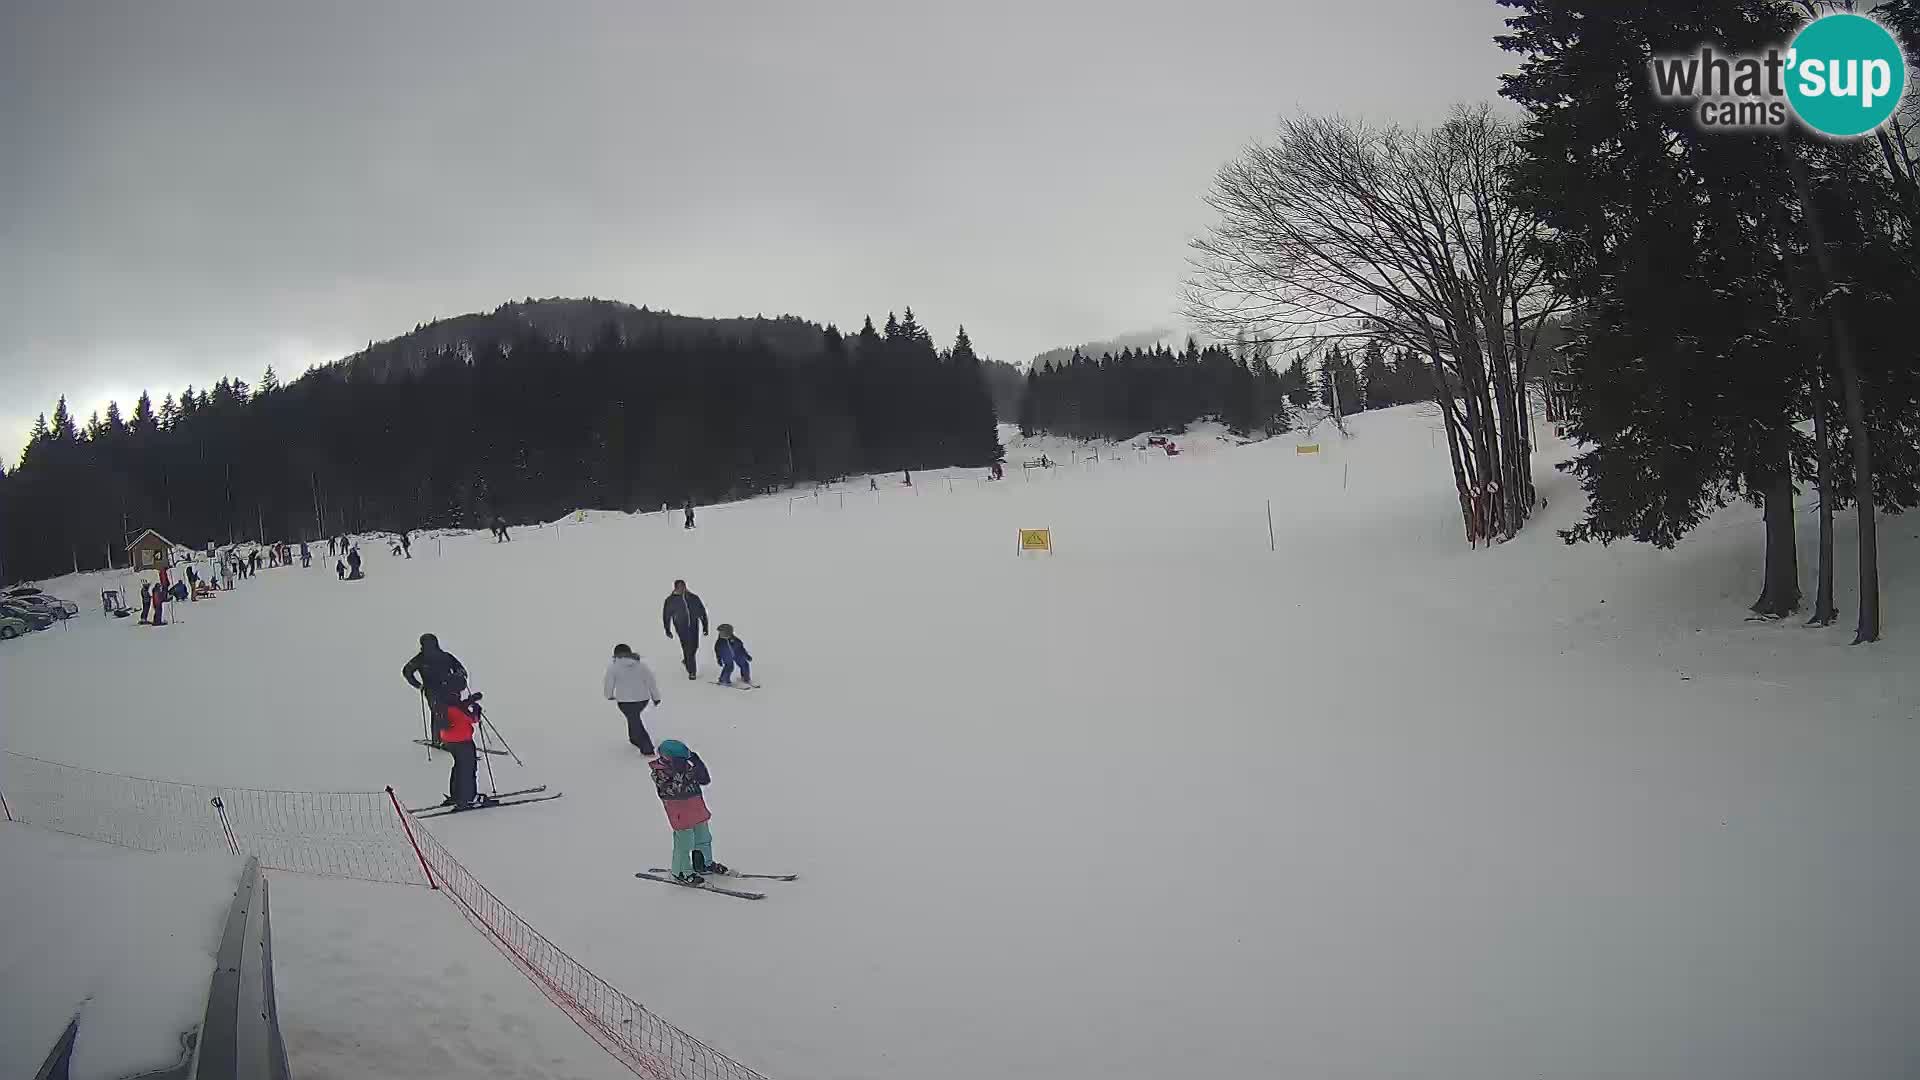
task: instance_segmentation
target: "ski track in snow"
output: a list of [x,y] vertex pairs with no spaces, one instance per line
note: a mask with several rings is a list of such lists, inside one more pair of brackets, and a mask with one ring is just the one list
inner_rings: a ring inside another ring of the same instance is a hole
[[[269,570],[214,602],[168,607],[178,624],[156,631],[92,615],[0,648],[7,748],[92,767],[215,785],[364,790],[390,783],[415,806],[444,791],[446,761],[418,747],[419,707],[398,671],[426,630],[461,658],[526,768],[491,758],[501,788],[549,783],[565,800],[428,823],[471,870],[561,947],[675,1024],[778,1079],[1194,1076],[1860,1078],[1911,1075],[1920,1054],[1910,1021],[1920,993],[1920,794],[1910,778],[1920,751],[1915,527],[1898,516],[1882,526],[1888,642],[1849,649],[1850,629],[1742,621],[1759,579],[1758,511],[1730,507],[1673,551],[1560,543],[1581,502],[1551,439],[1535,462],[1548,509],[1498,551],[1466,550],[1436,419],[1410,407],[1351,418],[1353,440],[1318,431],[1319,456],[1296,455],[1292,436],[1244,448],[1186,435],[1178,459],[1154,453],[1023,474],[1016,449],[1002,483],[960,469],[790,504],[785,496],[702,509],[692,532],[678,516],[590,513],[586,523],[418,540],[412,562],[366,545],[368,581],[341,585],[325,567]],[[645,768],[598,683],[612,644],[630,642],[660,675],[666,703],[645,715],[654,739],[682,738],[710,763],[715,855],[732,865],[800,871],[751,905],[633,879],[668,856],[670,836]],[[759,693],[717,688],[710,637],[693,683],[659,628],[660,600],[679,576],[752,646]],[[378,1023],[381,1013],[294,992],[286,1005],[304,1047]],[[1016,557],[1016,528],[1052,527],[1057,555]],[[451,951],[493,954],[449,909]],[[1849,605],[1851,517],[1839,523],[1841,603]],[[86,608],[107,575],[50,585]]]

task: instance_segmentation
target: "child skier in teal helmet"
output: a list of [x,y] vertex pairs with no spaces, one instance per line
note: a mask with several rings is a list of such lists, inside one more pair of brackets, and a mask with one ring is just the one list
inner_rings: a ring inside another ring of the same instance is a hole
[[698,755],[679,739],[667,739],[658,744],[658,755],[650,764],[655,785],[674,833],[674,842],[671,869],[674,880],[683,884],[703,883],[702,872],[724,875],[730,871],[712,859],[712,839],[708,823],[711,815],[704,801],[701,786],[711,783],[710,773]]

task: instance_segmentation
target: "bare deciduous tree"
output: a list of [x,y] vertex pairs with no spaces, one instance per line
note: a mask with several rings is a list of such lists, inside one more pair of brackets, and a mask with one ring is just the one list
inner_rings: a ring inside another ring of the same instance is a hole
[[1562,308],[1537,250],[1538,225],[1504,196],[1503,172],[1517,154],[1518,126],[1483,106],[1458,108],[1436,129],[1378,128],[1340,118],[1301,117],[1285,122],[1272,144],[1256,145],[1221,170],[1207,201],[1220,220],[1194,243],[1185,301],[1188,316],[1222,338],[1290,341],[1380,337],[1426,358],[1443,421],[1469,542],[1515,535],[1536,500],[1530,468],[1527,374],[1543,323]]

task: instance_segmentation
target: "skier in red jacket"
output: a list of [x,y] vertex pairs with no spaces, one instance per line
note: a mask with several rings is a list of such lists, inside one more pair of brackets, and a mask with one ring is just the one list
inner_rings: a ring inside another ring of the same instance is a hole
[[478,695],[467,695],[457,702],[445,705],[435,735],[453,758],[449,784],[449,795],[441,805],[463,810],[481,807],[494,800],[477,791],[477,774],[478,754],[474,744],[475,719],[479,714]]
[[163,608],[168,596],[171,585],[167,567],[163,564],[158,567],[158,583],[153,592],[153,618],[152,625],[157,626],[165,625]]

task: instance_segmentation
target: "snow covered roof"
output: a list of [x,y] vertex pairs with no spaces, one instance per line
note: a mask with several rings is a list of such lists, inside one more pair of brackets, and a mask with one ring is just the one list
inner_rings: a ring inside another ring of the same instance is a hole
[[143,545],[151,537],[158,540],[169,550],[175,547],[174,543],[152,529],[145,529],[131,542],[125,548],[130,551]]

